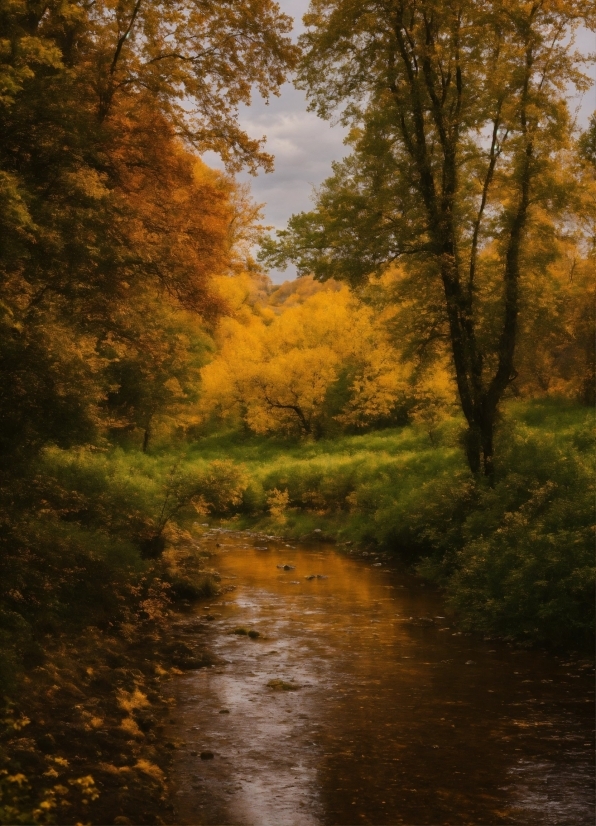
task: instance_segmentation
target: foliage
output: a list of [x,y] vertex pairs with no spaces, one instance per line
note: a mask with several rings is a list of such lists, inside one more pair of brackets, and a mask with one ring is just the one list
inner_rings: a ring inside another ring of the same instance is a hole
[[[72,746],[83,755],[95,736],[81,710],[98,695],[94,672],[105,675],[110,646],[125,648],[149,631],[144,623],[163,621],[170,601],[214,594],[214,583],[196,570],[191,578],[171,569],[168,546],[189,540],[175,518],[224,510],[240,496],[242,473],[224,462],[205,464],[182,475],[171,458],[157,460],[112,448],[109,439],[153,450],[164,431],[182,431],[191,424],[190,405],[196,400],[199,371],[211,346],[208,327],[228,306],[214,283],[245,265],[248,239],[257,231],[258,209],[229,176],[207,169],[191,146],[212,146],[228,132],[219,149],[229,162],[268,163],[257,142],[244,137],[234,122],[233,106],[248,93],[235,81],[215,124],[207,109],[193,115],[178,98],[193,70],[180,52],[181,72],[168,71],[179,58],[160,56],[158,41],[181,7],[134,4],[50,4],[48,8],[20,2],[2,6],[0,53],[0,328],[0,703],[21,702],[38,686],[45,700],[38,719],[57,711],[56,725],[74,716]],[[107,801],[94,799],[91,775],[56,768],[31,738],[20,739],[0,724],[0,822],[88,822],[83,803],[104,823],[116,816]],[[273,91],[280,83],[286,21],[269,2],[246,3],[250,21],[238,5],[201,3],[202,23],[196,17],[191,26],[214,24],[206,38],[232,38],[218,65],[222,70],[249,50],[248,83],[261,77],[261,91]],[[112,708],[116,752],[129,750],[117,739],[142,737],[134,717],[126,717],[126,736],[120,710]],[[194,88],[214,92],[226,79],[198,77]],[[64,689],[59,663],[62,657],[76,673]],[[94,642],[89,669],[76,670],[90,640]],[[64,692],[71,709],[56,708],[52,691]],[[142,785],[132,770],[131,787]],[[270,22],[274,30],[250,28]],[[182,38],[183,13],[175,37]],[[96,777],[98,750],[91,757]],[[124,677],[143,682],[139,672]],[[141,667],[157,656],[150,651]]]
[[[4,331],[0,356],[3,389],[1,409],[4,456],[35,453],[48,440],[64,445],[96,441],[106,425],[140,426],[144,430],[161,405],[166,408],[185,393],[192,361],[200,346],[199,320],[183,314],[182,307],[209,318],[224,308],[209,283],[210,277],[230,264],[227,230],[234,191],[222,177],[208,171],[155,129],[153,136],[145,135],[136,147],[127,147],[128,161],[136,171],[133,150],[143,154],[145,164],[155,161],[152,174],[130,173],[124,167],[118,175],[127,195],[106,186],[81,214],[71,188],[56,193],[50,202],[56,211],[40,215],[35,210],[47,211],[47,199],[32,200],[30,208],[38,228],[27,241],[15,262],[0,261],[4,286],[2,316]],[[155,179],[164,179],[165,188],[154,186]],[[85,233],[79,224],[83,217],[88,222]],[[177,208],[172,208],[172,192],[176,192]]]
[[118,308],[113,322],[126,332],[126,336],[111,335],[102,342],[102,350],[108,362],[106,373],[109,389],[105,401],[112,438],[120,432],[135,433],[139,431],[143,434],[139,441],[144,452],[148,451],[152,436],[164,426],[181,431],[193,424],[192,405],[197,401],[200,381],[200,370],[212,345],[208,337],[191,314],[173,307],[156,296],[137,307]]
[[270,0],[236,3],[74,2],[42,4],[19,0],[0,7],[0,399],[0,600],[1,692],[15,692],[23,673],[43,660],[43,646],[52,634],[75,636],[90,628],[122,630],[132,606],[159,576],[160,556],[168,540],[181,539],[173,518],[185,511],[223,511],[236,498],[241,472],[220,462],[183,476],[167,460],[162,467],[110,448],[110,438],[126,443],[125,432],[147,451],[163,430],[182,431],[193,422],[188,410],[196,399],[199,370],[211,345],[208,326],[228,308],[215,283],[219,277],[232,275],[247,263],[248,244],[258,230],[259,210],[232,177],[206,168],[195,150],[217,149],[230,168],[271,164],[260,143],[243,134],[236,121],[236,107],[255,91],[265,96],[276,93],[296,52],[286,35],[290,22]]
[[509,436],[502,452],[509,473],[490,491],[485,491],[478,504],[479,511],[469,518],[464,530],[465,544],[453,560],[455,572],[448,584],[450,603],[458,612],[465,626],[503,635],[526,638],[555,645],[569,643],[579,646],[589,645],[593,634],[595,565],[594,560],[594,450],[593,435],[590,451],[580,445],[588,435],[588,430],[577,429],[573,435],[577,444],[562,441],[559,433],[539,432],[519,424]]
[[236,111],[240,103],[248,104],[255,90],[266,99],[277,92],[297,54],[288,37],[292,22],[272,0],[245,0],[241,2],[203,0],[194,4],[183,0],[167,4],[153,0],[130,0],[121,4],[109,0],[90,6],[76,1],[43,6],[21,0],[3,6],[2,27],[4,34],[0,80],[4,108],[14,106],[33,84],[45,81],[50,89],[71,84],[79,95],[79,110],[89,110],[101,125],[132,99],[150,101],[154,114],[164,117],[201,150],[216,149],[231,163],[268,164],[271,159],[261,151],[260,142],[251,139],[237,126]]
[[590,119],[589,125],[585,132],[580,136],[579,144],[580,154],[584,160],[596,169],[596,110],[592,115]]
[[347,289],[338,290],[320,290],[297,303],[285,303],[278,311],[275,303],[260,308],[260,312],[239,315],[221,322],[217,337],[219,348],[216,357],[202,371],[203,387],[202,408],[207,415],[216,412],[219,418],[231,415],[243,419],[251,430],[257,433],[283,433],[317,437],[333,426],[364,426],[391,416],[407,386],[407,367],[402,366],[382,327],[375,323],[372,309],[356,302]]
[[286,490],[281,491],[274,487],[267,498],[267,503],[271,517],[277,522],[282,524],[285,523],[285,511],[288,505],[290,497],[288,491]]
[[298,85],[307,92],[313,110],[326,119],[339,111],[339,120],[350,129],[348,139],[354,153],[333,167],[333,174],[317,192],[315,211],[294,216],[277,242],[265,243],[263,259],[278,267],[292,260],[301,272],[358,284],[399,259],[415,286],[411,311],[417,314],[429,340],[439,334],[448,342],[461,405],[469,430],[466,446],[471,471],[493,474],[493,433],[501,400],[517,375],[516,356],[520,325],[535,294],[528,275],[539,280],[546,261],[556,255],[554,240],[565,236],[570,223],[578,224],[574,196],[582,177],[566,157],[573,135],[566,99],[569,85],[586,90],[591,82],[581,71],[587,62],[573,48],[573,33],[580,24],[595,28],[594,9],[575,2],[440,2],[436,0],[354,3],[349,0],[314,0],[305,19],[307,30],[300,39],[305,51],[299,68]]
[[[565,83],[585,84],[567,36],[581,16],[576,4],[464,3],[457,6],[422,0],[393,4],[313,0],[300,78],[322,116],[341,106],[353,151],[319,191],[316,212],[295,217],[270,259],[297,257],[301,270],[315,274],[276,288],[257,270],[250,251],[262,233],[260,208],[229,172],[272,165],[262,143],[240,130],[236,110],[256,92],[266,99],[277,92],[299,52],[289,39],[290,20],[272,0],[101,0],[95,3],[11,1],[0,5],[0,695],[0,823],[86,822],[91,809],[103,823],[115,818],[104,790],[122,785],[132,817],[148,795],[160,807],[165,787],[158,751],[144,735],[154,723],[147,708],[160,702],[158,645],[171,601],[188,602],[217,593],[216,573],[206,571],[190,532],[196,520],[226,519],[294,536],[317,535],[389,549],[441,582],[464,625],[492,633],[563,644],[591,638],[592,437],[585,411],[568,400],[594,401],[593,266],[595,228],[594,122],[574,144],[564,101]],[[482,430],[479,410],[486,401],[491,430],[504,386],[524,398],[551,393],[550,401],[509,403],[499,427],[493,487],[472,476],[460,456],[463,420],[452,414],[457,387],[470,430]],[[168,656],[170,667],[197,667],[208,662],[176,639]],[[218,151],[229,173],[211,171],[196,154],[207,149]],[[120,766],[98,763],[106,727]],[[48,708],[55,717],[60,754],[44,727]],[[72,768],[61,754],[68,744],[77,758]],[[360,286],[353,293],[331,275]],[[518,344],[513,382],[512,342]]]

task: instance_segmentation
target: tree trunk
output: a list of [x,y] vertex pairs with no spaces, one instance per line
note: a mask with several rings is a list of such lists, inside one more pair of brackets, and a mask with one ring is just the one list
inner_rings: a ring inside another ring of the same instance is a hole
[[312,432],[311,422],[306,418],[302,409],[298,404],[283,404],[277,401],[272,401],[265,394],[265,400],[271,409],[292,410],[298,418],[301,427],[306,435],[310,435]]
[[144,431],[142,449],[143,453],[147,453],[151,437],[151,417],[147,422]]
[[481,438],[479,430],[476,426],[470,425],[464,435],[464,447],[468,464],[473,475],[479,475],[481,468]]
[[470,424],[464,435],[464,445],[468,464],[472,473],[476,476],[482,472],[492,482],[494,475],[494,416],[479,416],[477,421]]
[[[435,45],[432,25],[427,24],[425,45],[416,56],[416,45],[409,35],[406,19],[401,9],[393,22],[396,54],[403,66],[405,83],[401,87],[392,81],[391,90],[403,143],[417,171],[417,187],[426,210],[428,230],[442,282],[456,381],[462,409],[469,427],[464,439],[468,463],[474,476],[483,472],[491,481],[494,475],[493,440],[496,412],[506,389],[516,375],[513,364],[517,336],[519,300],[520,254],[527,222],[533,166],[533,145],[528,123],[529,92],[534,60],[532,38],[528,35],[525,44],[525,65],[519,115],[523,145],[518,158],[520,171],[518,201],[511,217],[503,274],[503,315],[496,350],[498,361],[493,377],[485,376],[486,354],[476,336],[477,318],[474,302],[476,259],[483,215],[498,156],[498,132],[500,120],[500,105],[494,121],[489,163],[486,172],[482,197],[473,235],[469,279],[463,280],[460,273],[462,261],[458,245],[456,206],[460,184],[458,178],[458,155],[461,151],[460,138],[460,118],[463,96],[462,75],[459,60],[459,27],[454,29],[453,54],[456,67],[451,97],[447,103],[446,90],[450,81],[434,72],[431,52]],[[441,175],[435,174],[431,164],[428,118],[424,105],[425,93],[428,97],[432,123],[436,130],[437,146],[442,154]]]
[[494,467],[493,458],[494,448],[493,444],[494,426],[494,416],[486,416],[481,429],[481,443],[483,462],[483,467],[484,475],[489,479],[492,485],[494,478]]

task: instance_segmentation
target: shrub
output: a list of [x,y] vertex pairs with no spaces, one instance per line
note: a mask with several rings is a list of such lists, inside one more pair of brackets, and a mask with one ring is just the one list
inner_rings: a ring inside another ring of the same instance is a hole
[[493,490],[484,490],[476,508],[467,519],[464,532],[466,541],[456,556],[456,570],[448,585],[449,600],[467,627],[508,636],[519,636],[560,645],[585,646],[594,636],[594,477],[590,455],[577,449],[573,431],[563,440],[561,433],[538,430],[519,424],[509,426],[502,435],[502,459],[501,478]]

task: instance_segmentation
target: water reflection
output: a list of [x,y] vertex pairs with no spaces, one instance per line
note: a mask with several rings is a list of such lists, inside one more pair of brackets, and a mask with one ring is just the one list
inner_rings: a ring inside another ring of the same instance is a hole
[[[459,635],[441,615],[440,600],[416,581],[375,562],[346,558],[333,550],[290,547],[278,541],[247,543],[246,536],[207,534],[205,545],[219,545],[214,563],[226,582],[236,582],[238,590],[204,609],[216,619],[202,626],[223,665],[180,677],[175,733],[184,743],[177,752],[178,806],[181,822],[196,824],[238,824],[244,826],[310,826],[314,824],[581,824],[593,823],[593,753],[587,738],[592,730],[591,679],[573,663],[561,668],[554,659]],[[239,625],[258,631],[262,636],[254,641],[231,632]],[[200,752],[213,751],[214,760],[201,760]]]

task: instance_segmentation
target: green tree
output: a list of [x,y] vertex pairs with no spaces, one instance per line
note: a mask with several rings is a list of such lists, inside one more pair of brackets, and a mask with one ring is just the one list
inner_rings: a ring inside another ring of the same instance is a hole
[[101,350],[108,356],[107,377],[109,387],[105,404],[108,414],[108,422],[113,432],[140,430],[139,442],[144,453],[148,450],[157,426],[164,423],[182,429],[192,421],[191,403],[197,401],[200,384],[200,369],[204,364],[210,343],[195,316],[176,307],[159,295],[135,297],[138,307],[119,308],[118,315],[113,319],[114,328],[102,343]]
[[[305,20],[308,30],[302,37],[303,54],[298,83],[309,95],[311,107],[324,119],[339,111],[339,120],[351,128],[348,140],[354,150],[319,190],[315,211],[294,216],[277,241],[266,244],[262,258],[279,267],[294,260],[300,272],[347,280],[357,285],[392,262],[400,259],[418,290],[417,311],[430,339],[441,335],[449,342],[461,405],[468,424],[466,447],[471,471],[493,475],[493,434],[499,403],[516,376],[515,358],[520,312],[527,299],[525,273],[533,264],[528,239],[542,232],[539,210],[564,221],[569,184],[556,175],[562,152],[571,145],[572,126],[566,101],[569,87],[588,89],[590,80],[580,72],[584,61],[574,48],[573,33],[580,23],[595,28],[594,4],[553,0],[446,0],[313,0]],[[548,232],[557,233],[554,219]]]

